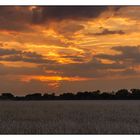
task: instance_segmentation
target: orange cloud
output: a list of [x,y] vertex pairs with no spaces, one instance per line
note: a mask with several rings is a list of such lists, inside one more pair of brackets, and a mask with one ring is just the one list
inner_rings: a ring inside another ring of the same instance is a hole
[[91,80],[92,78],[77,77],[68,77],[54,76],[42,76],[44,75],[40,76],[35,76],[37,75],[33,76],[29,76],[23,75],[25,76],[19,76],[22,78],[19,80],[26,82],[28,82],[32,80],[37,80],[45,82],[50,81],[57,81],[55,82],[60,81],[82,81]]

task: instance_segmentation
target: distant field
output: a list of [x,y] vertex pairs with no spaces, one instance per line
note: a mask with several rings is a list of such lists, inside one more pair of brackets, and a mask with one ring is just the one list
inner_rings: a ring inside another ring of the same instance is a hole
[[3,134],[140,134],[140,101],[95,101],[91,101],[0,101],[0,133]]

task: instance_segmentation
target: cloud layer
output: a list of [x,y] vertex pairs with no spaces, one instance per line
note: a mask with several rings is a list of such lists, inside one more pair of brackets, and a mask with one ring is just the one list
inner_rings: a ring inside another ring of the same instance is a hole
[[[131,6],[133,7],[125,6],[28,6],[24,7],[20,6],[1,6],[0,9],[0,78],[3,79],[0,83],[0,92],[14,92],[17,94],[24,94],[28,92],[59,92],[57,93],[68,91],[92,90],[100,88],[102,89],[109,90],[120,88],[133,88],[138,86],[137,82],[139,81],[140,67],[140,23],[139,19],[140,10],[139,6]],[[124,83],[119,81],[126,81]]]

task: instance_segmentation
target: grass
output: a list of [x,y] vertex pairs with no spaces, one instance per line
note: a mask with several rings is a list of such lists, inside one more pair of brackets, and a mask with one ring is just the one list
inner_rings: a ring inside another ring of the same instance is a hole
[[98,101],[0,101],[0,134],[140,134],[140,101],[109,101]]

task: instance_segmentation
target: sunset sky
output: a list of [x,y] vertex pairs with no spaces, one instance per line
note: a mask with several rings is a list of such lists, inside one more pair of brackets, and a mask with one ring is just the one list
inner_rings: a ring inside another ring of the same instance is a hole
[[130,89],[131,88],[140,88],[140,11],[140,6],[70,6],[5,6],[1,6],[0,9],[0,93],[5,92],[11,92],[17,95],[22,95],[37,92],[45,93],[46,92],[56,92],[57,94],[64,92],[90,91],[99,89],[105,91],[109,91],[124,88]]

